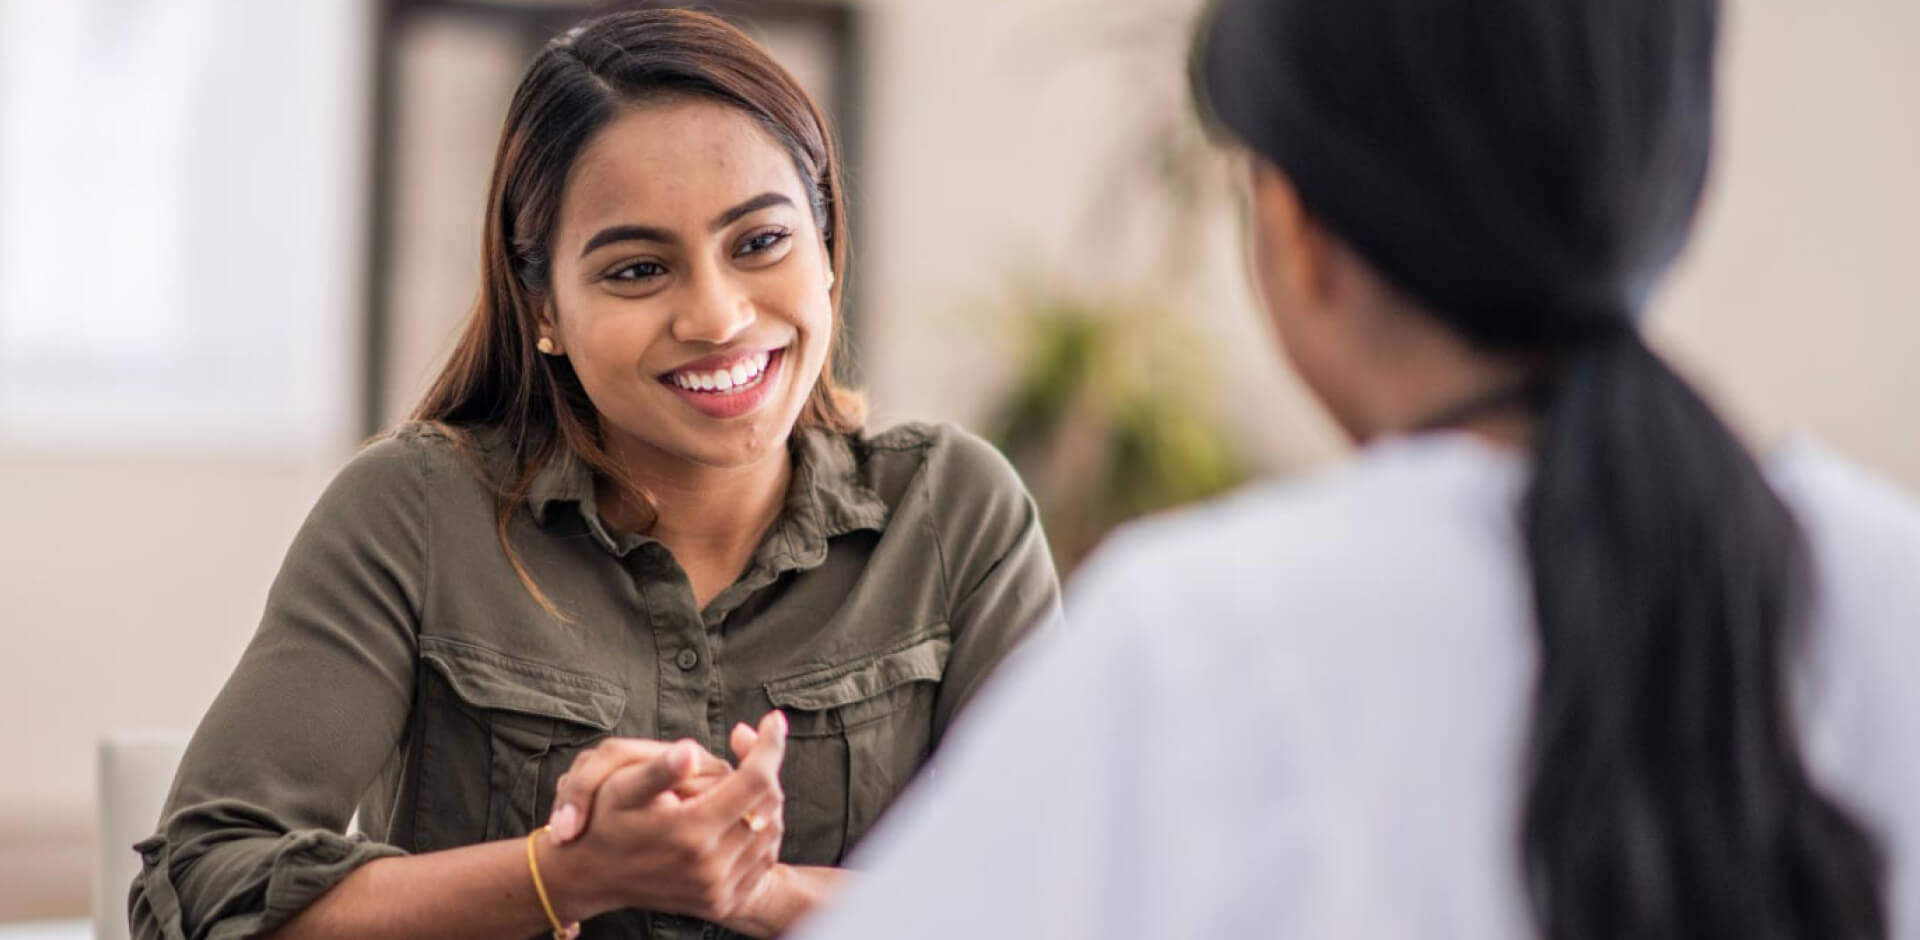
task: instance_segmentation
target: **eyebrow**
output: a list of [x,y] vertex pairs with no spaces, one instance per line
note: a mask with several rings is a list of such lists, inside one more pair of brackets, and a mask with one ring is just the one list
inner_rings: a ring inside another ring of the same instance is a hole
[[[658,227],[634,225],[618,225],[602,229],[588,240],[581,252],[583,258],[604,245],[627,241],[651,241],[674,246],[680,241],[672,232]],[[709,224],[710,230],[717,231],[752,213],[776,206],[793,206],[792,200],[782,193],[765,192],[724,211]]]

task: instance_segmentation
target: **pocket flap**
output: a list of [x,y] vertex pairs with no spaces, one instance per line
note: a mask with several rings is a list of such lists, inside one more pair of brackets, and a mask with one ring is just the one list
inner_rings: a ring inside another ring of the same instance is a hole
[[482,647],[442,637],[424,636],[420,638],[421,657],[443,674],[460,700],[476,708],[501,710],[573,722],[604,731],[612,731],[625,708],[626,695],[620,687],[603,679],[510,656]]
[[951,646],[951,637],[941,634],[917,640],[904,647],[852,663],[766,683],[764,687],[774,705],[806,711],[822,711],[868,699],[907,683],[918,681],[937,681],[942,677]]

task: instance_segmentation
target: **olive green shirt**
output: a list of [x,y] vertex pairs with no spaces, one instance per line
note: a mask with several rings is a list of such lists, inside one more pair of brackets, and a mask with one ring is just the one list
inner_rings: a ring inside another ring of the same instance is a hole
[[[698,610],[685,572],[658,540],[609,528],[595,508],[593,476],[573,457],[558,459],[536,478],[528,505],[510,515],[510,537],[530,575],[567,617],[557,619],[525,589],[496,537],[496,482],[504,462],[488,439],[415,424],[367,447],[330,484],[288,552],[256,634],[189,744],[156,835],[136,847],[145,861],[130,898],[137,938],[249,937],[284,922],[368,860],[525,835],[549,814],[556,781],[580,749],[607,735],[694,740],[723,755],[730,727],[779,706],[790,717],[783,861],[837,865],[928,757],[960,707],[1024,634],[1059,617],[1059,589],[1034,506],[1012,469],[989,445],[951,426],[905,425],[873,436],[796,431],[787,501],[739,580]],[[717,937],[721,929],[692,919],[619,910],[588,922],[586,937]],[[359,833],[343,835],[357,810]]]

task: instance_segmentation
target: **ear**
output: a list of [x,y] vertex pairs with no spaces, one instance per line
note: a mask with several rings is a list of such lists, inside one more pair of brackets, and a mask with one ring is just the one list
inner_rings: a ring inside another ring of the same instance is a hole
[[541,353],[551,356],[565,355],[565,348],[561,340],[551,299],[542,302],[542,309],[536,324],[537,348]]
[[1332,254],[1327,235],[1308,212],[1291,181],[1282,170],[1265,158],[1255,157],[1249,162],[1251,217],[1263,280],[1272,288],[1283,288],[1289,297],[1301,302],[1288,305],[1296,309],[1322,309],[1330,299],[1332,283]]

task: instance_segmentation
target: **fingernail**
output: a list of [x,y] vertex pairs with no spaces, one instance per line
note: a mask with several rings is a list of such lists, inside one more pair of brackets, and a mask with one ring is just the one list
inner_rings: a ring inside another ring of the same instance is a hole
[[578,810],[571,804],[566,804],[555,811],[549,824],[551,832],[559,842],[564,842],[571,840],[577,833],[578,821]]
[[784,735],[787,730],[787,720],[784,712],[777,710],[773,713],[775,717],[774,730],[778,733]]

